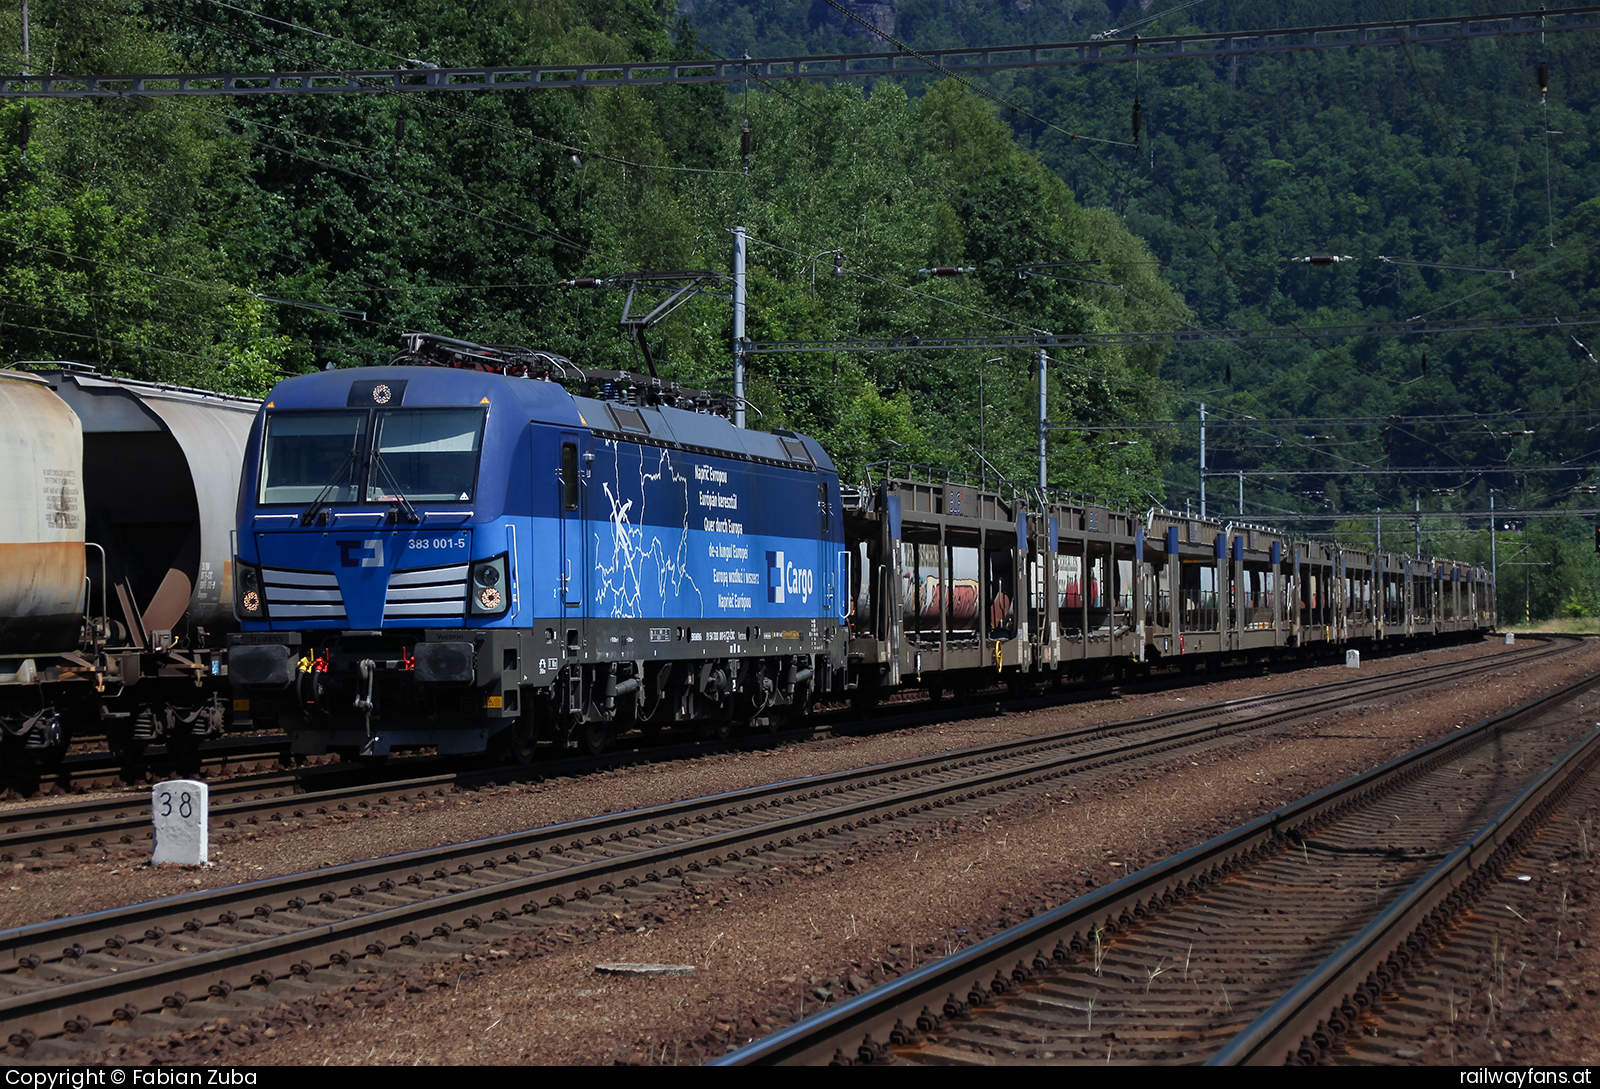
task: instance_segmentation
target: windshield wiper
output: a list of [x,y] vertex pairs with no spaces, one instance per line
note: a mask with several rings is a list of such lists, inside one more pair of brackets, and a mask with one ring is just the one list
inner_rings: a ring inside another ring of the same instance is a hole
[[351,451],[300,518],[300,525],[309,526],[327,503],[330,492],[341,483],[341,478],[348,480],[352,475],[346,471],[353,468],[357,458],[357,449],[353,447]]
[[379,451],[375,449],[373,453],[373,463],[392,488],[397,504],[396,508],[391,508],[390,514],[398,520],[411,524],[419,524],[421,520],[414,507],[403,493],[394,475],[387,465]]

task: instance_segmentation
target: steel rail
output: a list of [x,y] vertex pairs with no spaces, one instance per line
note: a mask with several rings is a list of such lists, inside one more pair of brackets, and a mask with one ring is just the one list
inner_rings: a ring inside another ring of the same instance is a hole
[[[275,738],[237,736],[205,740],[199,746],[198,757],[202,764],[258,761],[278,757],[288,752],[288,740],[281,735]],[[119,772],[126,765],[123,758],[103,750],[90,752],[69,753],[55,771],[38,773],[42,781],[51,782],[65,775],[74,780],[87,779]],[[143,762],[158,767],[165,767],[171,764],[170,750],[164,743],[154,743],[145,751]]]
[[741,347],[745,355],[807,352],[977,350],[1020,348],[1064,348],[1127,345],[1182,344],[1432,334],[1514,330],[1600,324],[1600,313],[1580,313],[1569,315],[1547,315],[1507,318],[1381,322],[1333,326],[1299,326],[1237,329],[1149,331],[1110,333],[1066,333],[998,334],[957,337],[843,338],[837,340],[754,342]]
[[[296,818],[330,815],[335,810],[390,808],[417,795],[451,793],[532,778],[541,779],[569,773],[565,763],[537,767],[473,769],[405,779],[382,779],[319,789],[305,777],[286,775],[234,780],[213,787],[210,815],[214,835],[244,824],[279,823],[287,809]],[[113,848],[151,839],[149,793],[0,811],[0,862],[42,857],[53,851]],[[1348,698],[1363,683],[1384,691],[1398,680],[1441,672],[1437,663],[1385,674],[1198,706],[1095,727],[1078,728],[1025,740],[995,743],[993,751],[1036,747],[1081,736],[1149,729],[1160,723],[1239,712],[1257,704],[1303,698],[1333,690]],[[1061,701],[1044,694],[1008,704],[901,708],[880,726],[932,718],[944,722],[985,716],[1002,706],[1009,708],[1059,707]],[[1506,666],[1511,661],[1535,660],[1565,649],[1559,644],[1546,643],[1489,659],[1449,666],[1442,682]],[[704,744],[690,743],[659,749],[622,751],[600,758],[603,766],[625,764],[643,754],[656,761],[703,754]],[[365,770],[335,767],[313,771],[315,776],[368,778]],[[581,768],[592,763],[586,759],[570,762]]]
[[[136,1015],[145,1008],[181,1008],[200,987],[236,985],[216,972],[271,981],[286,974],[306,976],[322,964],[382,953],[395,944],[418,945],[428,933],[448,938],[456,927],[481,928],[485,916],[507,919],[635,884],[697,872],[745,857],[757,856],[962,804],[994,805],[997,795],[1114,762],[1306,714],[1321,707],[1285,708],[1236,724],[1191,727],[1181,736],[1052,757],[1045,764],[1023,763],[957,779],[912,784],[918,775],[955,773],[1000,759],[984,745],[955,762],[946,754],[742,791],[383,859],[334,867],[29,926],[0,934],[0,954],[30,975],[62,948],[73,950],[68,959],[100,956],[91,946],[157,958],[162,962],[133,968],[129,959],[91,980],[34,986],[25,975],[13,975],[7,983],[24,992],[0,998],[0,1032],[19,1037],[56,1031],[39,1020],[54,1011],[81,1026]],[[590,858],[529,873],[536,859],[495,853],[542,843],[555,853],[570,836],[574,852],[631,839],[659,838],[676,824],[708,822],[869,788],[891,790],[749,824],[646,846],[617,857]],[[126,935],[143,932],[157,943],[170,932],[175,942],[199,945],[237,943],[193,955],[156,947],[146,952]],[[239,943],[239,931],[205,933],[214,926],[234,927],[242,917],[246,926],[296,929]],[[387,901],[418,896],[416,902],[373,910],[352,900]],[[217,924],[207,924],[195,913],[219,911]],[[354,916],[323,921],[318,914],[345,912]],[[638,829],[640,821],[665,818],[662,825]],[[477,867],[462,860],[487,854]],[[285,907],[259,901],[270,896]],[[351,881],[349,893],[334,892]]]
[[1204,888],[1325,819],[1358,804],[1403,777],[1419,774],[1448,758],[1450,753],[1545,713],[1600,684],[1600,674],[1594,674],[1318,792],[943,959],[712,1061],[712,1065],[818,1064],[832,1062],[847,1043],[869,1060],[886,1057],[889,1043],[920,1038],[919,1017],[924,1025],[937,1025],[948,1000],[959,1011],[966,1007],[959,995],[985,1002],[991,994],[987,982],[999,968],[1009,979],[1009,965],[1070,958],[1069,943],[1103,925],[1117,932],[1176,900]]
[[1600,761],[1600,726],[1579,742],[1477,832],[1440,863],[1212,1057],[1206,1066],[1313,1064],[1339,1033],[1328,1031],[1327,1024],[1339,1016],[1340,1007],[1358,990],[1367,991],[1363,1005],[1388,989],[1396,970],[1412,959],[1407,943],[1416,942],[1418,950],[1426,949],[1445,918],[1469,900],[1524,841],[1530,824],[1536,824]]

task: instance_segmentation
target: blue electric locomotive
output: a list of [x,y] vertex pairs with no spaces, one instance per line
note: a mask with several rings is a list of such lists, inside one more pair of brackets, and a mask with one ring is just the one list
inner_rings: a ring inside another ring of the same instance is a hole
[[840,681],[845,661],[848,571],[837,474],[823,449],[806,436],[741,430],[719,415],[718,398],[615,372],[585,372],[556,355],[413,334],[394,366],[318,373],[284,381],[267,398],[250,436],[240,490],[234,581],[239,632],[229,655],[236,719],[285,728],[300,753],[344,752],[377,758],[397,749],[431,746],[446,754],[498,748],[525,762],[541,737],[598,752],[621,730],[693,723],[700,733],[724,736],[735,722],[775,726]]

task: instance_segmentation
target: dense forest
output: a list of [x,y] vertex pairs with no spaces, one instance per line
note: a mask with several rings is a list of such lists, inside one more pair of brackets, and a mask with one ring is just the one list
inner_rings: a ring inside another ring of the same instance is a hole
[[[1599,311],[1600,145],[1589,133],[1597,94],[1591,34],[1409,47],[1007,71],[986,76],[514,92],[0,101],[0,349],[6,361],[72,357],[118,373],[261,394],[283,373],[383,362],[406,329],[551,348],[593,367],[637,367],[637,352],[618,332],[624,293],[573,289],[565,281],[641,270],[730,269],[731,226],[749,230],[751,340],[1311,327],[1381,321],[1585,314]],[[1244,515],[1370,545],[1381,508],[1385,544],[1410,544],[1414,506],[1432,515],[1500,508],[1592,507],[1600,394],[1588,327],[1528,331],[1053,351],[1048,387],[1052,485],[1144,506],[1199,498],[1197,406],[1207,405],[1209,468],[1244,476]],[[33,0],[26,58],[17,8],[0,13],[8,69],[65,73],[320,70],[766,56],[1076,40],[1131,25],[1143,36],[1329,23],[1326,4],[1207,0],[1163,13],[1161,3],[763,0],[494,0],[473,8],[386,0]],[[980,444],[993,471],[1024,485],[1033,479],[1034,391],[1028,351],[819,353],[753,356],[749,395],[764,424],[816,432],[853,477],[887,458],[978,472]],[[1526,573],[1535,613],[1600,611],[1588,517],[1509,518],[1503,579],[1513,611]],[[650,335],[665,374],[695,385],[729,388],[730,310],[726,284],[712,285]],[[1485,518],[1423,518],[1422,550],[1488,558]],[[1455,13],[1454,4],[1366,0],[1337,8],[1339,22]],[[1236,513],[1239,477],[1207,480],[1210,511]],[[917,272],[940,264],[974,271],[943,279]],[[1294,261],[1314,253],[1352,257],[1331,266]]]
[[[0,265],[0,316],[8,359],[71,357],[130,374],[263,393],[280,372],[383,362],[406,329],[553,349],[595,368],[640,366],[618,326],[625,293],[574,289],[563,281],[634,271],[729,269],[733,225],[751,234],[749,338],[759,340],[1174,327],[1189,314],[1142,244],[1110,211],[1085,209],[978,97],[953,84],[911,98],[898,88],[796,86],[746,94],[713,85],[536,92],[5,102],[0,127],[18,150],[4,161],[4,235],[14,246]],[[414,63],[498,65],[665,58],[694,51],[693,35],[670,12],[621,1],[485,5],[469,18],[452,5],[402,6],[386,0],[274,4],[270,21],[210,0],[134,5],[115,0],[52,4],[35,3],[31,47],[40,67],[59,72],[335,70]],[[752,358],[749,395],[764,424],[815,432],[853,476],[883,457],[977,470],[979,353],[908,358],[834,353]],[[1159,348],[1064,352],[1051,395],[1065,416],[1167,416]],[[727,285],[711,286],[651,335],[667,376],[706,388],[729,388],[731,316]],[[1025,352],[989,365],[986,435],[996,470],[1027,483],[1032,414]],[[1104,448],[1061,437],[1058,481],[1144,503],[1160,447]],[[1138,291],[1014,275],[1015,264],[1057,260],[1100,261]],[[939,264],[976,267],[975,275],[934,281],[917,270]],[[747,123],[755,136],[747,163],[739,136]]]
[[[1593,249],[1600,225],[1600,145],[1592,126],[1600,90],[1591,33],[1422,46],[1010,71],[973,79],[1002,100],[996,115],[1090,206],[1108,209],[1147,244],[1191,310],[1193,328],[1299,328],[1389,321],[1592,314],[1600,310],[1600,270]],[[1401,512],[1486,511],[1491,487],[1500,509],[1594,508],[1600,389],[1589,327],[1511,333],[1205,344],[1174,349],[1163,366],[1177,422],[1163,476],[1168,502],[1199,496],[1198,405],[1207,407],[1210,511],[1238,513],[1237,471],[1244,477],[1244,515],[1372,545],[1384,515],[1384,542],[1412,542],[1415,524]],[[1211,0],[1196,4],[1134,4],[1041,0],[1015,5],[956,0],[882,1],[844,5],[910,49],[1075,41],[1130,26],[1145,37],[1461,14],[1472,6],[1428,0],[1328,4]],[[689,6],[705,49],[727,57],[875,51],[893,46],[826,0],[696,0]],[[1600,611],[1591,517],[1524,518],[1504,517],[1508,612],[1523,613],[1526,574],[1535,615]],[[1487,519],[1422,518],[1422,550],[1489,557]],[[1354,258],[1330,266],[1294,261],[1313,254]],[[1549,70],[1548,95],[1536,83],[1541,63]]]

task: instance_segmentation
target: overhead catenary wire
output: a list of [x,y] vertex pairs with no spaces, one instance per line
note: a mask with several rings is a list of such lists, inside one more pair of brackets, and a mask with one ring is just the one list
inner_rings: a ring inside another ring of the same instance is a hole
[[1082,140],[1117,146],[1134,146],[1125,142],[1087,136],[1064,129],[1030,112],[979,86],[952,70],[883,31],[861,16],[845,6],[838,0],[825,0],[829,5],[902,51],[922,61],[935,70],[956,81],[976,93],[1015,113],[1028,118],[1075,141]]
[[[834,5],[841,11],[862,24],[862,26],[866,26],[866,27],[874,32],[887,40],[897,46],[895,48],[906,48],[903,43],[899,42],[894,38],[889,35],[884,34],[879,30],[871,24],[864,19],[859,18],[856,14],[852,13],[841,6],[834,0],[829,0],[830,3],[834,3]],[[988,98],[993,99],[998,102],[1004,106],[1010,106],[1010,104],[1006,104],[1003,99],[999,99],[991,93],[988,93],[977,86],[974,86],[970,81],[958,76],[946,69],[942,69],[942,67],[935,63],[933,67],[937,67],[948,75],[953,78],[957,78],[957,82],[961,82],[963,86],[967,86],[972,90],[977,91],[982,94]],[[1031,114],[1027,114],[1026,110],[1018,110],[1018,107],[1010,107],[1014,110],[1017,110],[1023,114],[1029,115],[1032,120],[1037,120],[1038,123],[1042,123],[1042,125],[1050,126],[1053,130],[1060,131],[1065,134],[1069,134],[1069,136],[1074,136],[1075,140],[1075,134],[1067,133],[1067,130],[1062,130],[1057,126],[1051,125],[1051,122],[1046,122],[1042,118],[1038,118]],[[1022,328],[1030,328],[1024,323],[1016,323],[1016,325],[1022,326]],[[1318,349],[1323,350],[1331,350],[1329,349],[1323,349],[1322,345],[1317,345]],[[1101,141],[1104,142],[1118,142],[1116,141]],[[1098,157],[1096,157],[1096,162],[1099,162]],[[472,118],[472,120],[478,120],[478,118]],[[1221,253],[1217,255],[1221,258]],[[492,126],[494,122],[490,122]],[[915,54],[914,50],[911,52]],[[534,138],[538,139],[535,135]],[[908,288],[907,291],[911,291]],[[1104,166],[1104,163],[1101,164]],[[1226,261],[1223,262],[1226,264]],[[659,17],[658,20],[659,23]]]
[[[1024,329],[1031,333],[1048,336],[1049,332],[1021,321],[990,313],[961,303],[889,281],[856,268],[851,267],[843,270],[848,274],[872,281],[902,292],[999,322]],[[748,241],[810,260],[808,255],[781,245],[763,240],[747,234]]]
[[[894,46],[915,56],[977,93],[1016,113],[1069,137],[1072,146],[1078,146],[1082,138],[1077,134],[1048,122],[959,76],[916,51],[841,4],[838,0],[825,0],[828,4]],[[1173,209],[1182,223],[1196,234],[1233,278],[1258,297],[1271,313],[1275,309],[1270,299],[1236,270],[1227,258],[1182,209],[1179,199],[1169,186],[1155,178],[1152,165],[1152,180],[1173,200]],[[1370,373],[1347,355],[1317,343],[1310,335],[1302,334],[1317,349],[1363,373]],[[1079,147],[1104,171],[1114,177],[1122,178],[1124,174],[1101,159],[1091,148]],[[1095,139],[1095,142],[1129,147],[1125,142]],[[1296,326],[1292,321],[1285,324]]]
[[[389,89],[383,92],[386,97],[405,97],[407,101],[414,101],[420,108],[579,155],[584,158],[610,162],[631,168],[690,174],[738,174],[737,170],[645,163],[626,159],[550,138],[520,127],[480,116],[448,106],[425,95],[416,95]],[[310,58],[191,14],[157,0],[149,0],[156,6],[179,18],[302,64],[309,64]],[[281,24],[387,56],[396,56],[352,40],[330,36],[292,23]],[[222,7],[233,7],[216,0],[204,0]],[[359,73],[349,72],[350,78],[360,78]]]
[[[940,301],[943,302],[948,302],[946,301]],[[223,5],[226,6],[230,6],[228,5]],[[1021,325],[1021,323],[1018,324]],[[890,285],[893,286],[895,285]]]

